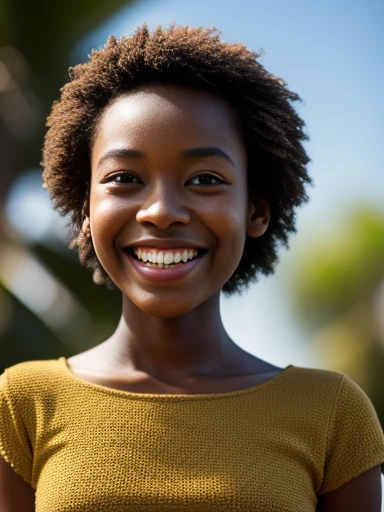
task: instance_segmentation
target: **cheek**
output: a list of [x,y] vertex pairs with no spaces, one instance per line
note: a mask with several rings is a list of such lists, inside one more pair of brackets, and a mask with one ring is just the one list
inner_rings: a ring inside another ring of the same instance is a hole
[[248,205],[246,190],[242,187],[240,187],[236,194],[228,201],[226,212],[227,217],[226,219],[227,225],[231,227],[227,229],[228,247],[232,264],[232,273],[235,271],[242,257],[244,249],[247,229]]
[[228,194],[225,198],[212,199],[207,210],[206,217],[209,223],[211,231],[215,234],[220,252],[225,251],[227,257],[235,267],[233,271],[235,270],[242,256],[246,237],[247,209],[247,204],[242,193],[231,195]]
[[111,229],[106,231],[114,232],[119,223],[123,224],[124,220],[124,214],[127,210],[127,199],[116,195],[109,194],[104,188],[95,186],[96,187],[91,188],[90,201],[90,214],[91,232],[93,227],[94,231],[94,235],[99,236],[99,229],[101,234],[106,234],[105,228],[110,227]]
[[111,256],[110,251],[114,250],[116,238],[125,225],[127,220],[124,211],[126,211],[126,202],[124,202],[125,210],[123,207],[123,201],[116,200],[116,198],[104,197],[98,197],[97,194],[91,195],[90,208],[90,226],[93,244],[96,253],[102,265],[105,267],[106,260],[105,255]]
[[238,265],[241,259],[243,252],[245,243],[246,235],[246,229],[244,216],[240,215],[235,210],[231,216],[229,211],[228,227],[230,224],[230,229],[226,229],[226,246],[228,253],[228,258],[230,258],[232,262],[234,272]]

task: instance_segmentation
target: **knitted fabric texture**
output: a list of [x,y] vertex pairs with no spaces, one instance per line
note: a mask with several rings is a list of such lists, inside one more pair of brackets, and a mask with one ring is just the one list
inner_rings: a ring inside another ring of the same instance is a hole
[[56,360],[23,362],[6,369],[0,378],[0,454],[36,492],[36,512],[121,512],[202,511],[315,512],[318,495],[335,489],[373,467],[384,463],[384,444],[383,433],[373,406],[363,391],[347,376],[337,372],[289,366],[268,382],[250,388],[226,393],[190,395],[146,394],[117,390],[83,381],[72,374],[64,358]]

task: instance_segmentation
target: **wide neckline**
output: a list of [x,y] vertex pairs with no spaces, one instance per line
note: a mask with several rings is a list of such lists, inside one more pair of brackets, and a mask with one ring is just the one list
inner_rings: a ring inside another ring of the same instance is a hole
[[276,384],[289,370],[295,367],[291,364],[284,368],[276,375],[270,379],[254,386],[238,390],[220,393],[206,393],[184,394],[156,393],[140,393],[131,391],[121,390],[89,382],[81,379],[72,372],[65,356],[61,356],[57,361],[61,364],[67,375],[74,381],[85,387],[98,391],[110,394],[122,396],[133,399],[166,400],[199,400],[222,399],[235,397],[254,392]]

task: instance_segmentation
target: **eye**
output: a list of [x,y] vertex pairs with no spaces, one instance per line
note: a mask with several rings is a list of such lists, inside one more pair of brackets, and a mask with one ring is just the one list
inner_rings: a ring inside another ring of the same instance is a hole
[[215,175],[208,173],[201,173],[190,180],[189,179],[188,184],[196,185],[209,186],[217,185],[225,182],[221,179]]
[[120,172],[110,175],[105,181],[109,183],[126,184],[141,184],[142,182],[138,177],[133,174],[129,172],[123,171],[125,172]]

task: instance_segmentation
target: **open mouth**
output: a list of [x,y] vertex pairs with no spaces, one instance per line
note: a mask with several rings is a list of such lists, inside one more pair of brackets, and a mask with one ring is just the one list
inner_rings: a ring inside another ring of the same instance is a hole
[[205,249],[184,249],[162,250],[148,248],[144,249],[133,247],[127,247],[126,252],[142,264],[146,266],[158,268],[169,268],[179,266],[194,260],[198,258],[208,251]]

